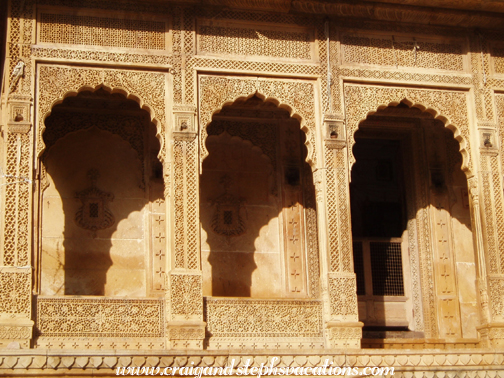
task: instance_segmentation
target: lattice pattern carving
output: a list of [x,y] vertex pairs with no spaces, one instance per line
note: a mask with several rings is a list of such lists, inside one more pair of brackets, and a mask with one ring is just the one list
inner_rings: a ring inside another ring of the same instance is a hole
[[291,108],[291,115],[300,117],[301,127],[307,134],[306,143],[308,150],[308,160],[313,166],[316,162],[314,150],[315,131],[314,88],[312,83],[293,81],[237,78],[202,76],[200,80],[200,123],[202,128],[201,133],[201,159],[205,158],[208,154],[205,144],[207,134],[206,128],[211,121],[212,114],[217,110],[241,97],[248,97],[257,92],[262,96],[274,99]]
[[44,337],[160,337],[164,335],[164,316],[163,301],[150,299],[92,299],[70,298],[39,298],[37,305],[38,314],[37,325],[39,334]]
[[[456,139],[460,142],[463,159],[462,169],[472,171],[471,149],[469,139],[469,131],[466,94],[458,92],[414,89],[351,85],[347,84],[345,88],[345,102],[349,104],[359,104],[359,106],[347,106],[346,114],[348,131],[347,135],[349,148],[354,145],[354,134],[358,127],[359,122],[365,119],[369,113],[374,112],[381,106],[387,106],[391,104],[397,104],[404,100],[423,109],[427,109],[436,116],[446,117],[445,125],[453,131]],[[350,148],[350,165],[356,162]]]
[[150,72],[128,71],[69,67],[65,66],[53,66],[41,65],[39,69],[39,111],[37,143],[37,151],[39,155],[44,148],[42,134],[45,129],[42,122],[48,115],[54,102],[63,99],[67,94],[77,92],[84,87],[97,87],[103,85],[110,88],[117,88],[126,91],[128,95],[133,95],[140,99],[140,108],[148,107],[152,118],[157,125],[157,136],[161,144],[159,159],[164,162],[164,155],[165,113],[165,74]]
[[402,40],[396,40],[392,37],[376,38],[365,36],[358,36],[345,34],[342,37],[343,50],[345,63],[370,64],[387,66],[416,67],[432,69],[439,69],[455,71],[460,71],[464,70],[463,59],[464,48],[461,42],[455,42],[447,43],[410,40],[406,41]]
[[188,318],[192,315],[196,315],[201,316],[203,313],[202,288],[202,277],[199,275],[177,274],[171,274],[171,295],[170,299],[171,303],[171,311],[173,316],[181,315]]
[[19,314],[29,316],[31,312],[31,272],[28,271],[24,272],[0,272],[0,313],[13,314]]
[[490,305],[492,317],[494,321],[502,321],[504,318],[504,277],[493,277],[488,280],[490,299]]
[[357,305],[356,282],[355,276],[339,276],[332,274],[329,277],[330,310],[332,315],[340,316],[344,319],[351,320],[357,317]]
[[327,230],[329,238],[329,257],[330,269],[334,272],[340,270],[339,238],[338,213],[337,197],[336,172],[334,168],[334,150],[326,148],[325,151],[325,163],[328,168],[326,171],[326,187],[328,200],[327,209]]
[[198,174],[197,145],[194,139],[195,135],[191,135],[190,140],[185,140],[181,137],[176,139],[174,145],[174,174],[175,238],[175,267],[180,268],[199,269],[198,230],[199,225],[198,214]]
[[29,186],[30,172],[30,134],[9,132],[7,136],[7,146],[6,151],[7,159],[6,170],[5,200],[4,221],[4,240],[3,263],[6,266],[24,266],[28,265],[29,257],[29,231],[28,227],[29,219],[30,184]]
[[198,47],[200,53],[210,53],[240,55],[249,55],[264,56],[278,58],[288,58],[302,60],[308,60],[312,59],[312,54],[311,41],[314,35],[308,30],[299,30],[299,28],[272,29],[268,29],[264,27],[245,27],[238,25],[216,25],[214,21],[211,25],[203,20],[201,20],[198,30],[199,40]]
[[40,13],[39,19],[40,27],[39,41],[45,43],[55,43],[66,44],[132,48],[137,49],[144,49],[163,50],[166,48],[165,43],[165,31],[167,27],[164,21],[113,18],[111,17],[99,17],[79,15],[44,13]]
[[322,303],[318,301],[272,300],[249,300],[206,298],[207,329],[213,337],[322,337]]

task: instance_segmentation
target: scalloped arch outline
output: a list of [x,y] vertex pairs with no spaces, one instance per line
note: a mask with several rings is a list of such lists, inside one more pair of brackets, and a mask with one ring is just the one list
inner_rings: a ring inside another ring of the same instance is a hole
[[[253,96],[257,96],[264,102],[268,102],[272,103],[279,108],[288,111],[291,118],[295,119],[300,123],[300,128],[306,135],[304,144],[307,149],[307,155],[305,160],[313,170],[316,166],[315,145],[314,137],[315,127],[315,121],[310,128],[310,124],[296,107],[291,105],[285,100],[284,96],[269,96],[265,90],[261,90],[261,88],[257,88],[258,84],[266,83],[269,87],[274,82],[281,84],[296,83],[292,82],[278,80],[271,82],[263,79],[258,80],[232,77],[234,78],[223,78],[224,79],[235,81],[234,88],[239,87],[237,91],[229,93],[224,93],[223,98],[216,101],[218,103],[210,109],[205,109],[209,101],[203,98],[200,93],[199,107],[200,111],[200,146],[201,150],[200,157],[200,164],[209,155],[205,145],[207,134],[206,130],[212,121],[214,115],[219,113],[225,106],[231,105],[240,100],[247,100]],[[206,79],[221,79],[223,77],[206,76],[199,79]],[[253,90],[248,90],[245,88],[247,84],[252,84]],[[310,112],[314,115],[315,109],[314,105]],[[242,85],[235,85],[239,82]]]
[[100,89],[103,89],[110,94],[114,94],[118,93],[125,97],[125,99],[134,101],[139,105],[140,109],[149,113],[150,121],[156,126],[156,137],[161,145],[157,156],[162,164],[164,160],[164,138],[162,134],[163,131],[161,126],[161,122],[157,119],[154,111],[148,104],[143,101],[141,97],[135,94],[131,93],[126,89],[121,87],[112,87],[103,83],[96,86],[91,86],[85,85],[76,90],[70,90],[65,92],[63,96],[52,101],[49,106],[49,110],[43,114],[41,116],[39,123],[39,141],[41,145],[37,153],[39,160],[46,149],[45,141],[44,143],[43,135],[46,129],[45,121],[52,113],[54,107],[62,103],[67,98],[76,96],[80,93],[86,91],[95,92]]
[[[375,101],[375,104],[367,106],[374,110],[365,110],[357,116],[355,120],[350,120],[347,139],[349,155],[349,170],[355,163],[355,158],[353,154],[353,147],[355,144],[354,134],[359,128],[362,122],[366,120],[368,116],[386,108],[396,106],[402,102],[410,108],[416,108],[432,115],[434,119],[441,121],[445,127],[449,129],[453,134],[454,139],[459,143],[459,151],[462,156],[462,164],[461,168],[467,178],[473,177],[473,172],[470,143],[468,139],[469,135],[469,131],[468,122],[465,126],[465,130],[462,130],[462,125],[458,126],[446,113],[441,107],[431,104],[427,106],[427,101],[422,101],[422,99],[415,99],[413,95],[408,95],[408,92],[439,93],[455,93],[453,92],[446,92],[438,90],[432,91],[425,89],[416,89],[400,88],[401,95],[396,100],[388,101]],[[398,89],[396,88],[386,88],[391,91]],[[371,87],[361,87],[368,90]],[[464,93],[460,91],[458,94]],[[380,87],[380,90],[385,89]]]

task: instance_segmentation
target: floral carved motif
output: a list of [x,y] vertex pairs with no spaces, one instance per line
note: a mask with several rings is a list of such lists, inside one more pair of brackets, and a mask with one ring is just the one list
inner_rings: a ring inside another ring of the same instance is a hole
[[322,303],[318,301],[272,300],[250,300],[230,299],[208,298],[206,304],[208,330],[212,336],[223,337],[322,337]]
[[39,334],[46,337],[159,337],[164,336],[163,301],[151,299],[94,299],[38,298],[38,313],[37,326]]

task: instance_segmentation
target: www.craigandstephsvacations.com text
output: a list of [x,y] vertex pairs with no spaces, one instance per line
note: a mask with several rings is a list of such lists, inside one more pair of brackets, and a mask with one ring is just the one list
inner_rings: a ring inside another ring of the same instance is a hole
[[233,358],[229,366],[222,367],[202,367],[198,366],[170,367],[116,367],[116,375],[121,376],[137,376],[141,375],[146,376],[184,376],[198,378],[205,376],[253,376],[259,378],[262,376],[394,376],[394,367],[363,367],[365,368],[333,366],[333,363],[326,359],[323,365],[314,367],[277,367],[278,363],[278,357],[273,357],[268,365],[261,362],[261,366],[251,366],[250,359],[242,366],[238,366]]

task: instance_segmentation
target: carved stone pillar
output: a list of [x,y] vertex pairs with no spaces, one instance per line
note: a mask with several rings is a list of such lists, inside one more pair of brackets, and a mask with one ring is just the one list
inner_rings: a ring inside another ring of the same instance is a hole
[[478,328],[481,338],[482,347],[504,347],[504,232],[504,203],[502,183],[499,162],[499,150],[496,143],[494,130],[487,130],[480,130],[481,144],[480,148],[481,166],[479,189],[475,177],[469,180],[469,188],[471,195],[474,225],[474,231],[478,265],[478,278],[477,282],[481,308],[481,319],[482,325]]
[[4,138],[4,162],[1,180],[2,184],[1,191],[2,196],[3,232],[0,277],[0,349],[9,346],[15,348],[29,348],[32,335],[33,322],[31,318],[31,293],[32,273],[30,247],[31,243],[31,231],[29,225],[31,210],[32,184],[32,148],[31,97],[22,95],[10,95],[7,103],[8,115],[7,127],[3,130]]
[[334,117],[325,120],[326,132],[325,147],[327,230],[328,262],[329,270],[327,274],[327,283],[323,283],[327,290],[329,305],[326,314],[326,342],[332,348],[360,348],[363,323],[358,321],[358,306],[356,290],[356,277],[353,267],[349,188],[349,174],[347,148],[343,120]]
[[181,114],[175,114],[175,126],[177,131],[173,131],[173,171],[174,245],[169,278],[169,286],[167,302],[169,307],[168,332],[168,341],[171,349],[203,349],[203,341],[205,337],[205,324],[203,318],[202,274],[200,263],[199,240],[199,213],[198,184],[199,180],[198,143],[194,125],[194,114],[185,112]]

